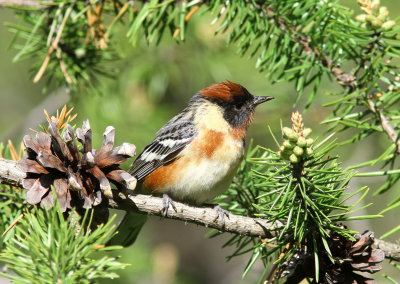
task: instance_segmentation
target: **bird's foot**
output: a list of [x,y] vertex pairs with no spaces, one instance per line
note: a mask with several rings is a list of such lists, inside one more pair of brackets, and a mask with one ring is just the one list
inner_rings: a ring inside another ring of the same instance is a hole
[[163,203],[162,216],[165,217],[167,216],[168,210],[170,206],[174,209],[175,212],[177,212],[177,209],[172,199],[165,193],[163,195]]
[[222,228],[225,228],[225,217],[229,218],[229,216],[230,212],[224,209],[220,206],[218,205],[214,205],[213,209],[216,211],[217,215],[214,221],[217,221],[219,219],[222,225]]

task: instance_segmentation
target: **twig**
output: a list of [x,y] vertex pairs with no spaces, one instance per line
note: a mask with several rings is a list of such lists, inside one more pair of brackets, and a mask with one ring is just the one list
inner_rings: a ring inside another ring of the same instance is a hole
[[[274,229],[281,225],[279,222],[274,224],[263,219],[253,218],[231,214],[225,220],[225,227],[221,223],[217,218],[215,210],[211,208],[197,207],[190,206],[179,202],[175,202],[176,210],[169,210],[167,218],[188,222],[216,229],[222,232],[228,232],[245,235],[264,238],[271,238],[275,237],[275,233]],[[111,208],[151,215],[161,216],[163,207],[163,202],[161,198],[145,195],[131,195],[125,196],[120,193],[114,193],[114,199],[109,199],[109,205]],[[18,166],[16,161],[0,158],[0,183],[21,187],[22,181],[26,175]],[[396,261],[400,261],[400,245],[387,242],[376,238],[374,246],[385,252],[385,258]]]
[[0,7],[7,6],[34,8],[42,8],[47,6],[46,3],[46,2],[50,2],[51,3],[53,1],[44,1],[26,0],[0,0]]
[[398,135],[395,131],[393,127],[389,122],[389,119],[383,115],[382,111],[378,109],[373,101],[369,100],[368,101],[368,105],[369,103],[370,110],[379,116],[381,125],[383,130],[387,134],[391,141],[397,145],[397,153],[400,153],[400,140],[398,139]]
[[44,61],[39,70],[35,76],[33,80],[34,83],[37,83],[42,77],[50,61],[50,57],[53,52],[58,48],[58,44],[67,21],[73,9],[73,4],[67,9],[62,22],[60,26],[56,36],[50,47],[48,51],[48,53]]

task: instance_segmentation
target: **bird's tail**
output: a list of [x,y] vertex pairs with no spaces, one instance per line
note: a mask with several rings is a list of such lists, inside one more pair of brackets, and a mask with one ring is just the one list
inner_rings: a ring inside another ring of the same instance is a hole
[[133,244],[136,240],[141,230],[147,219],[147,215],[140,214],[131,212],[127,212],[116,230],[119,232],[108,241],[107,246],[115,245],[119,245],[127,247]]

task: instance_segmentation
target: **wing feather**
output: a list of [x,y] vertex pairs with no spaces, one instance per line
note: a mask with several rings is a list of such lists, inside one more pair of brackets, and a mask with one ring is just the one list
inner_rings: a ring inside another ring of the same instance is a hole
[[157,132],[157,136],[150,144],[146,146],[142,152],[133,163],[130,170],[131,174],[136,177],[138,181],[142,180],[148,175],[163,165],[177,158],[182,151],[194,138],[198,134],[193,124],[190,116],[185,111],[169,121],[166,125]]

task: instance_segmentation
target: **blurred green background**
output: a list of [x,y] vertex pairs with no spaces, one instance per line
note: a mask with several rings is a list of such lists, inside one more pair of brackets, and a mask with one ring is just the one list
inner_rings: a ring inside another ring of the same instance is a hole
[[[83,119],[89,119],[93,130],[95,147],[101,143],[101,136],[106,126],[113,125],[116,129],[116,144],[124,142],[135,143],[139,152],[151,140],[158,129],[185,106],[190,97],[200,89],[216,82],[230,80],[246,86],[254,95],[274,95],[275,100],[259,107],[247,138],[253,138],[255,142],[273,149],[277,148],[269,132],[268,125],[279,138],[280,124],[289,125],[290,113],[294,110],[302,110],[307,94],[296,103],[297,96],[292,83],[272,84],[254,68],[255,60],[237,55],[235,46],[227,46],[225,36],[215,36],[208,16],[197,13],[190,25],[186,42],[178,44],[167,34],[159,46],[149,46],[143,43],[133,49],[124,36],[124,26],[117,37],[119,51],[124,56],[115,64],[121,69],[116,80],[102,79],[98,87],[103,95],[96,95],[89,91],[71,95],[63,89],[42,93],[40,84],[33,84],[31,78],[32,72],[29,61],[13,63],[12,58],[17,52],[9,47],[12,35],[4,25],[0,26],[0,141],[6,142],[10,139],[18,144],[24,134],[30,134],[29,128],[35,128],[44,121],[43,108],[52,113],[66,103],[70,106],[74,106],[78,116],[75,124],[80,125]],[[208,230],[204,228],[179,222],[152,217],[145,227],[136,244],[132,247],[115,253],[122,256],[121,261],[131,264],[114,283],[254,283],[261,276],[262,266],[258,266],[243,280],[241,275],[248,259],[248,255],[226,262],[226,258],[232,251],[221,248],[228,235],[211,240],[204,237]],[[354,164],[374,158],[387,144],[385,137],[372,136],[355,147],[351,145],[337,150],[344,166]],[[318,124],[332,111],[321,105],[333,99],[325,94],[339,90],[337,84],[325,78],[313,106],[304,114],[306,126],[313,128],[315,135],[322,137],[326,128]],[[378,237],[398,224],[396,212],[390,211],[383,220],[361,221],[350,225],[357,230],[372,229]],[[395,196],[400,193],[397,187],[384,195],[373,197],[374,204],[361,213],[376,214]],[[352,182],[352,190],[368,184],[373,191],[379,184],[379,179],[358,178]],[[10,9],[0,9],[0,23],[19,21]],[[399,1],[380,1],[388,7],[393,18],[400,15]],[[356,1],[342,1],[346,5],[358,11]],[[350,132],[336,134],[339,140],[349,137]],[[371,195],[365,202],[372,200]],[[395,235],[390,240],[395,241]]]

